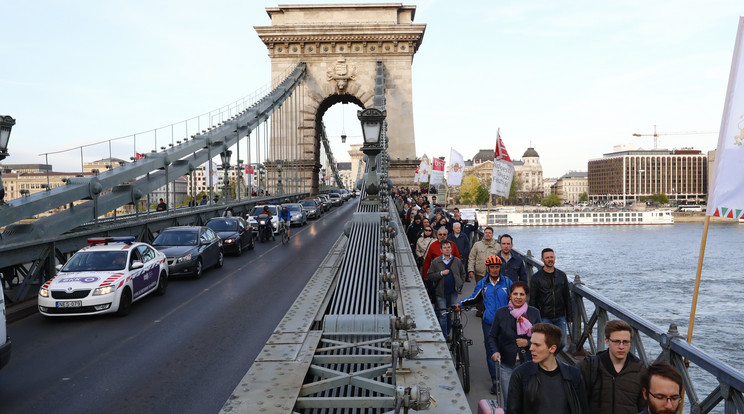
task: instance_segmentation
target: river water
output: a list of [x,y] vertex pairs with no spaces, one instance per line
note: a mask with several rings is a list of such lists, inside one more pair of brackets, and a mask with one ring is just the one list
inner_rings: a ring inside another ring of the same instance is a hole
[[[666,331],[672,323],[676,324],[681,335],[686,338],[703,227],[702,223],[638,226],[525,227],[497,228],[496,234],[510,233],[513,237],[515,250],[525,253],[529,250],[539,259],[542,248],[550,247],[555,250],[557,268],[566,272],[570,281],[577,273],[584,284],[650,321]],[[744,268],[738,264],[744,245],[744,224],[711,224],[709,228],[692,342],[696,346],[740,371],[744,371]],[[713,379],[691,369],[701,399],[716,385]],[[655,342],[644,341],[645,349],[653,360],[662,350]]]

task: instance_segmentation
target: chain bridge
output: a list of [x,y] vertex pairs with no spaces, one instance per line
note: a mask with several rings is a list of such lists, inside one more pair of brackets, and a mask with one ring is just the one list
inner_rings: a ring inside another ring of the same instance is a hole
[[[319,191],[320,146],[324,144],[331,166],[335,164],[321,120],[324,112],[335,103],[348,102],[359,105],[363,129],[378,124],[377,140],[365,141],[360,203],[335,243],[302,291],[223,406],[221,413],[392,413],[417,411],[437,413],[471,412],[471,406],[459,380],[390,195],[393,185],[409,185],[403,175],[416,168],[410,83],[412,57],[422,41],[425,25],[413,24],[415,7],[398,4],[281,6],[267,9],[273,25],[255,28],[269,50],[276,85],[262,97],[219,116],[222,121],[182,138],[179,143],[99,174],[70,178],[65,185],[10,201],[0,211],[0,267],[10,306],[34,301],[38,287],[55,274],[55,265],[64,262],[93,235],[131,235],[148,242],[163,228],[175,225],[199,225],[231,208],[233,214],[245,215],[257,202],[297,200]],[[687,404],[693,412],[710,412],[723,405],[725,413],[744,413],[744,375],[677,336],[675,327],[663,330],[592,290],[576,279],[572,287],[575,313],[571,342],[573,349],[602,350],[602,327],[610,316],[628,321],[636,331],[632,350],[646,362],[659,358],[670,361],[684,373]],[[139,206],[140,199],[231,149],[248,151],[255,144],[267,173],[265,185],[271,195],[255,196],[238,192],[237,197],[212,204],[108,217],[104,214],[124,205]],[[688,362],[712,377],[718,385],[703,398],[688,374]],[[31,223],[23,220],[62,206],[70,206]],[[530,274],[542,264],[529,257]],[[258,134],[263,134],[264,150],[259,149]],[[647,348],[650,342],[659,347],[654,351]]]

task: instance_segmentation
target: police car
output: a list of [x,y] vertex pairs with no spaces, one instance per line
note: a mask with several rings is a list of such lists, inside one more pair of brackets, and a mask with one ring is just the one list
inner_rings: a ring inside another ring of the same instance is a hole
[[168,281],[168,267],[166,256],[147,244],[136,242],[134,237],[88,238],[89,245],[76,253],[63,265],[58,266],[58,273],[40,288],[38,298],[38,309],[43,316],[87,315],[109,313],[115,312],[119,315],[123,316],[129,313],[132,303],[153,292],[158,295],[165,294]]

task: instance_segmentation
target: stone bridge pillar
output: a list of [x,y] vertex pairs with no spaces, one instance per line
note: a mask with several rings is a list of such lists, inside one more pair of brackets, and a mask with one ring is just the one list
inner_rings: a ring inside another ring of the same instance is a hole
[[[307,76],[298,96],[300,119],[292,115],[294,105],[284,105],[272,119],[269,160],[288,158],[280,154],[295,154],[300,161],[303,180],[312,182],[312,192],[317,193],[318,172],[321,167],[319,130],[323,115],[332,105],[341,102],[354,103],[366,109],[373,106],[376,65],[379,60],[385,65],[387,122],[391,162],[390,175],[396,185],[413,185],[413,175],[417,165],[413,124],[412,81],[411,67],[414,54],[420,45],[426,25],[413,23],[416,7],[397,4],[356,4],[352,5],[295,5],[266,8],[271,20],[271,26],[256,26],[255,30],[268,49],[272,67],[272,79],[279,81],[299,62],[307,63]],[[300,135],[299,140],[289,137],[295,133]]]

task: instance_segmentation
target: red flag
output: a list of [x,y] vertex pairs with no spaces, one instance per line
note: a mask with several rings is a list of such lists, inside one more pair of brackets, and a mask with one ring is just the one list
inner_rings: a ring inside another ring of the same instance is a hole
[[497,141],[494,156],[495,161],[500,159],[508,162],[512,162],[508,153],[502,141],[499,133],[497,133]]
[[138,153],[136,153],[135,160],[139,160],[145,158],[144,154]]

